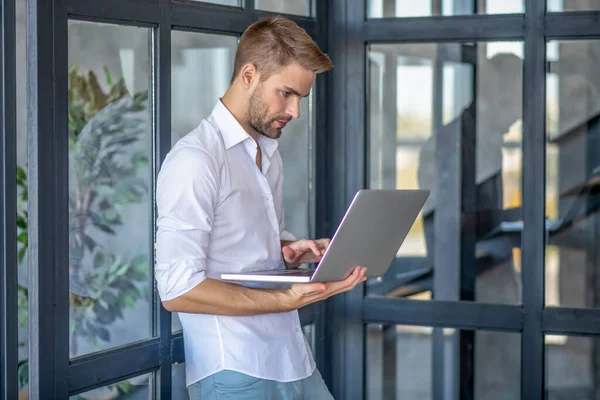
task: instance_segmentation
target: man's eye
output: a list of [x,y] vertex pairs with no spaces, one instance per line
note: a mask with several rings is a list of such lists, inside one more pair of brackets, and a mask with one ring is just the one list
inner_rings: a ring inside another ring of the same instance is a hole
[[287,91],[283,91],[281,92],[284,98],[285,96],[286,98],[290,96],[291,94],[291,92]]

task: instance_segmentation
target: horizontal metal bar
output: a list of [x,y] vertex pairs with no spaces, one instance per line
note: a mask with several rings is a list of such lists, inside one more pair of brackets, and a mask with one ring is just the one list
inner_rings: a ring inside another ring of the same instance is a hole
[[249,26],[252,21],[252,16],[247,13],[243,9],[234,7],[221,6],[205,3],[195,3],[179,1],[172,1],[170,5],[170,15],[171,23],[175,29],[189,29],[220,32],[234,34],[241,34]]
[[124,23],[128,25],[146,26],[159,24],[160,18],[160,8],[157,0],[96,0],[92,1],[88,0],[68,0],[68,15],[70,19],[77,19],[94,21],[99,22],[107,22]]
[[177,333],[173,334],[171,344],[172,342],[171,349],[172,354],[171,357],[173,363],[181,363],[185,362],[185,357],[183,337],[182,331]]
[[[256,10],[252,12],[236,7],[218,5],[207,3],[193,3],[181,1],[172,1],[170,5],[171,15],[171,22],[174,28],[178,30],[186,29],[193,30],[213,32],[218,32],[241,35],[248,26],[255,21],[265,17],[275,16],[280,14],[262,10]],[[301,16],[286,15],[286,17],[294,21],[303,28],[314,38],[317,33],[317,23],[315,19]]]
[[550,307],[543,310],[543,329],[545,333],[556,333],[582,335],[600,335],[600,309],[559,308]]
[[70,396],[104,386],[159,369],[159,339],[156,338],[106,351],[76,358],[70,362],[69,373],[69,392]]
[[560,38],[567,39],[571,39],[587,37],[600,37],[600,11],[595,12],[576,12],[560,14],[556,13],[550,13],[545,16],[545,35],[547,39],[556,39]]
[[362,37],[365,42],[423,42],[427,41],[448,42],[484,41],[501,40],[519,40],[525,37],[525,15],[516,14],[514,15],[472,15],[448,17],[413,18],[388,18],[367,20],[362,31]]
[[520,307],[516,306],[470,302],[462,301],[458,302],[450,301],[423,301],[389,298],[366,297],[363,304],[363,318],[365,322],[442,327],[451,327],[461,329],[469,329],[503,331],[521,331],[523,324],[523,315]]

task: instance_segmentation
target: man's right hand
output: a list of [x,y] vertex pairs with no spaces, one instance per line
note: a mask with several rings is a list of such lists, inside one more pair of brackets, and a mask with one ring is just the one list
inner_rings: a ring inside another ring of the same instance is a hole
[[290,311],[301,308],[307,305],[350,290],[360,283],[366,280],[365,274],[366,268],[357,266],[350,275],[342,281],[322,283],[294,284],[288,289],[279,289],[273,290],[248,288],[241,285],[208,278],[203,281],[191,290],[175,298],[162,303],[167,310],[173,312],[212,314],[217,315],[243,316]]
[[289,290],[293,309],[301,308],[315,302],[324,300],[332,296],[346,292],[353,289],[360,283],[367,281],[365,275],[367,267],[356,267],[346,279],[340,281],[321,283],[293,284]]

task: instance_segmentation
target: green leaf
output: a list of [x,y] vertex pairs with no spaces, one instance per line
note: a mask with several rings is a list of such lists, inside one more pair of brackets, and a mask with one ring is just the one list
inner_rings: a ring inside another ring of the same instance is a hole
[[148,164],[148,156],[145,154],[141,152],[137,152],[132,155],[131,160],[132,163],[136,169],[141,169],[145,168]]
[[20,389],[28,387],[29,377],[28,361],[27,359],[19,362],[17,368],[18,372],[19,386]]
[[92,239],[92,237],[84,233],[83,236],[83,241],[86,246],[89,250],[91,252],[93,252],[96,246],[96,242]]
[[111,74],[107,66],[103,66],[105,67],[103,68],[106,75],[106,81],[107,85],[109,88],[113,86],[112,78]]
[[18,217],[17,215],[17,223],[16,221],[17,227],[18,227],[22,229],[27,229],[27,222],[25,218],[19,215]]
[[130,308],[132,309],[135,307],[136,301],[132,296],[125,296],[124,299],[125,305]]
[[25,170],[22,167],[18,166],[17,165],[16,170],[17,179],[20,179],[21,181],[25,181],[27,178]]
[[107,225],[102,223],[96,222],[94,221],[93,225],[97,228],[106,233],[112,234],[115,235],[116,233],[114,230]]
[[28,244],[28,233],[26,232],[21,232],[17,237],[17,241],[24,244],[26,247]]
[[[109,331],[105,328],[94,324],[88,323],[87,326],[90,332],[95,336],[106,342],[110,341],[110,335]],[[91,341],[94,342],[94,340]],[[92,339],[94,338],[93,336]]]
[[22,263],[27,250],[27,247],[23,247],[21,248],[20,248],[18,253],[19,263]]
[[104,265],[105,261],[105,257],[104,253],[100,252],[99,252],[94,255],[94,267],[97,268],[98,268]]

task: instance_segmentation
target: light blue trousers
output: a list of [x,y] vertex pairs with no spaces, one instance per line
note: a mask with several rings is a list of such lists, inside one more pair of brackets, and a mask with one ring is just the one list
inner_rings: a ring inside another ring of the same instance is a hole
[[318,370],[316,368],[313,375],[301,380],[290,382],[282,382],[260,379],[237,372],[226,370],[216,373],[193,384],[188,387],[190,400],[244,400],[248,399],[269,400],[332,400],[333,398],[325,384]]

